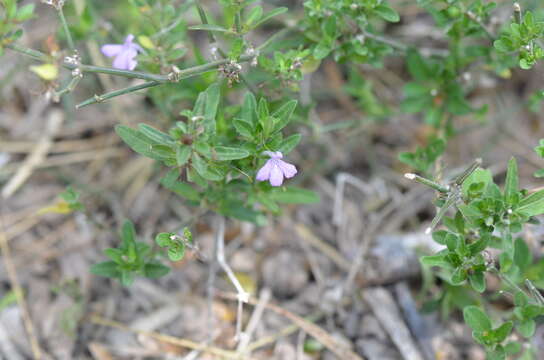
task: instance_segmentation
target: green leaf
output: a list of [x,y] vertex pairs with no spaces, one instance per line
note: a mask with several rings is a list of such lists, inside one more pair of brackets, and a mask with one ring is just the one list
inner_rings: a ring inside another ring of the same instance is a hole
[[246,19],[246,26],[251,27],[252,24],[257,22],[262,17],[263,11],[262,7],[260,6],[254,6],[250,11]]
[[531,338],[534,334],[536,326],[536,325],[535,321],[531,319],[527,319],[518,324],[516,328],[521,335],[526,338]]
[[251,153],[245,149],[232,147],[222,146],[215,146],[214,149],[215,155],[215,159],[222,161],[241,159],[248,157]]
[[284,13],[288,11],[288,7],[280,7],[273,10],[266,14],[258,21],[253,25],[253,28],[256,28],[266,22],[272,18],[276,16]]
[[140,123],[138,127],[141,133],[151,139],[157,144],[169,145],[173,145],[175,142],[173,138],[169,135],[158,130],[146,124]]
[[399,15],[395,10],[388,6],[384,4],[381,4],[374,8],[374,12],[375,12],[381,17],[385,20],[389,21],[390,22],[398,22],[400,19]]
[[283,155],[285,155],[289,153],[297,146],[301,139],[302,135],[300,134],[293,134],[282,141],[282,142],[278,149]]
[[143,272],[144,276],[150,278],[158,278],[166,275],[170,272],[170,268],[161,264],[157,263],[147,263],[144,265]]
[[123,141],[134,151],[144,156],[157,160],[164,160],[164,157],[159,155],[157,152],[153,152],[152,149],[154,145],[158,145],[158,143],[145,135],[136,130],[124,125],[117,125],[115,128],[116,133],[120,136]]
[[170,190],[188,200],[199,202],[200,200],[200,194],[198,191],[188,184],[184,183],[180,181],[169,182],[167,178],[163,178],[160,182],[164,187]]
[[163,232],[156,235],[155,240],[155,241],[159,247],[165,247],[170,245],[172,241],[171,237],[175,236],[175,234],[171,233],[167,233]]
[[429,266],[436,266],[448,269],[452,267],[450,263],[446,258],[444,254],[435,254],[437,255],[423,256],[420,258],[420,262],[424,265]]
[[516,238],[514,245],[514,264],[519,267],[521,271],[524,271],[527,267],[531,265],[532,259],[531,253],[525,241],[521,238]]
[[24,6],[23,6],[17,10],[16,17],[15,15],[15,20],[21,22],[25,21],[33,17],[34,8],[35,4],[28,4]]
[[505,347],[504,347],[506,355],[514,355],[520,352],[521,350],[521,343],[514,341],[507,343]]
[[272,190],[270,193],[270,199],[276,201],[280,203],[293,204],[310,204],[319,202],[320,198],[318,194],[313,191],[290,186],[286,187],[278,188]]
[[415,80],[422,81],[428,80],[430,76],[430,71],[427,64],[425,62],[422,57],[418,52],[414,50],[410,50],[407,55],[406,59],[406,63],[409,71],[412,76]]
[[203,123],[207,133],[215,133],[216,129],[216,117],[219,104],[220,100],[220,88],[218,84],[214,83],[207,88],[205,92],[206,95],[205,108],[203,115],[204,117]]
[[198,152],[201,155],[208,159],[212,159],[212,149],[210,145],[206,142],[200,141],[198,141],[193,143],[192,148]]
[[434,231],[432,234],[432,238],[435,242],[439,244],[444,245],[446,244],[445,240],[447,235],[450,234],[448,231],[444,230],[437,230],[439,231]]
[[127,270],[122,270],[120,279],[122,285],[127,287],[131,285],[133,285],[132,284],[134,280],[134,275],[131,271]]
[[105,277],[114,278],[119,277],[120,274],[117,263],[113,261],[105,261],[107,262],[102,262],[91,266],[90,271],[91,273],[96,275]]
[[218,25],[210,24],[199,24],[192,26],[188,27],[189,30],[202,30],[207,31],[218,32],[233,33],[232,31],[224,28]]
[[242,136],[249,139],[253,139],[253,130],[252,125],[244,120],[235,118],[232,122],[237,132]]
[[241,111],[241,118],[239,118],[249,124],[252,129],[257,122],[257,115],[256,111],[257,107],[257,103],[254,95],[249,91],[244,97],[243,105]]
[[176,162],[178,166],[182,166],[186,164],[190,157],[191,153],[191,149],[189,146],[179,145],[176,148]]
[[544,213],[544,190],[541,190],[532,194],[531,194],[520,201],[516,210],[528,216],[534,216],[539,215]]
[[168,256],[171,261],[178,261],[182,259],[184,257],[185,253],[185,245],[182,241],[177,240],[170,245],[168,249]]
[[103,252],[105,255],[115,262],[115,263],[120,264],[124,262],[122,258],[123,257],[123,253],[120,249],[112,248],[108,248],[103,251]]
[[469,275],[469,280],[470,284],[474,290],[480,293],[484,292],[486,288],[486,283],[485,279],[484,272],[481,271],[477,271],[472,274]]
[[465,321],[472,330],[479,332],[490,331],[492,326],[491,322],[487,315],[481,309],[476,306],[471,305],[464,308],[463,313]]
[[507,38],[501,38],[501,39],[494,41],[494,46],[498,51],[506,53],[512,51],[513,49],[511,41]]
[[469,189],[472,184],[484,183],[484,190],[488,185],[488,184],[492,183],[492,175],[490,171],[479,168],[474,171],[463,181],[462,186],[462,192],[464,197],[467,197],[469,193]]
[[491,335],[494,342],[499,343],[503,342],[506,338],[511,332],[513,327],[513,321],[509,321],[504,323],[500,326],[492,331]]
[[452,285],[459,285],[463,283],[467,278],[467,271],[461,267],[458,267],[453,273],[450,280]]
[[499,255],[500,272],[503,273],[504,273],[508,272],[511,267],[513,263],[513,261],[511,257],[505,252],[504,252]]
[[123,224],[122,228],[121,237],[124,245],[128,247],[129,245],[130,244],[135,242],[136,238],[136,234],[134,226],[132,222],[127,220]]
[[504,194],[505,201],[509,204],[512,204],[514,198],[518,191],[518,171],[516,159],[512,157],[508,164],[507,177],[506,175]]
[[288,125],[291,119],[291,115],[292,115],[297,105],[297,100],[291,100],[284,104],[273,113],[272,117],[278,119],[274,126],[274,132],[280,131],[282,129],[287,125]]
[[487,350],[486,353],[486,359],[489,360],[505,360],[506,356],[503,347],[499,345],[496,348]]

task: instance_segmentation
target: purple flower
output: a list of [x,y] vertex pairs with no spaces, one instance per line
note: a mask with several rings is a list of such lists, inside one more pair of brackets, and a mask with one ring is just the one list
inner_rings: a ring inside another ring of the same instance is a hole
[[115,57],[112,66],[115,68],[123,70],[132,70],[137,66],[137,61],[134,59],[139,51],[142,52],[143,50],[139,44],[133,43],[134,37],[131,33],[126,38],[124,44],[106,44],[101,47],[101,51],[105,56],[110,57]]
[[297,170],[295,166],[286,162],[282,160],[283,154],[278,151],[274,152],[268,151],[263,152],[270,157],[262,168],[257,172],[256,180],[260,181],[264,181],[268,180],[272,186],[281,186],[283,182],[284,177],[289,178],[293,177],[297,172]]

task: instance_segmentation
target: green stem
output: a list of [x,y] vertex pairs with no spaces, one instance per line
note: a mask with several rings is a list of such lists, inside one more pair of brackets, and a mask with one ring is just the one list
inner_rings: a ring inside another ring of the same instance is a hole
[[61,5],[58,9],[58,13],[67,38],[68,44],[71,50],[75,50],[75,48],[74,43],[65,18],[63,11],[63,7]]
[[[205,12],[203,8],[200,4],[200,1],[195,1],[195,2],[201,21],[205,25],[209,23]],[[240,78],[244,84],[256,97],[257,91],[249,81],[244,75],[245,74],[240,74]],[[210,43],[217,43],[217,39],[212,31],[207,31]],[[227,55],[219,46],[217,48],[220,55],[226,59]]]
[[92,104],[102,102],[112,98],[137,91],[143,89],[156,86],[162,83],[154,81],[145,82],[145,83],[106,93],[102,95],[96,95],[92,98],[90,98],[77,105],[76,104],[76,109]]
[[[76,108],[80,108],[88,105],[105,101],[115,97],[143,89],[156,86],[162,84],[169,82],[174,82],[169,80],[165,81],[156,81],[152,80],[142,84],[125,88],[107,93],[100,96],[96,95],[92,98],[90,98],[77,105]],[[202,74],[206,72],[215,70],[217,67],[230,61],[229,59],[224,59],[197,66],[192,67],[181,71],[177,74],[177,78],[176,82],[184,79]],[[248,61],[253,57],[245,55],[240,58],[240,61]]]
[[[78,67],[82,72],[101,73],[125,77],[128,78],[134,78],[161,83],[174,82],[168,75],[163,75],[140,72],[136,71],[122,70],[113,68],[88,65],[83,65],[76,66],[75,64],[65,63],[60,64],[65,68],[72,70]],[[214,69],[229,62],[229,59],[220,59],[201,65],[199,65],[182,70],[178,74],[178,78],[179,80],[206,72]],[[23,47],[16,44],[9,44],[5,46],[10,49],[21,53],[39,61],[46,62],[51,62],[53,58],[39,51]],[[247,55],[242,55],[239,60],[241,62],[246,62],[252,59],[254,57]]]
[[[207,17],[207,16],[204,10],[200,4],[200,1],[197,0],[195,3],[196,6],[202,23],[205,25],[209,24]],[[209,39],[210,42],[213,43],[217,42],[215,35],[212,31],[207,31]]]
[[238,10],[235,15],[235,25],[236,31],[238,35],[241,35],[241,13],[240,15],[241,9],[238,9]]
[[45,54],[39,51],[21,46],[14,43],[9,44],[5,45],[5,47],[15,51],[23,54],[34,59],[35,60],[44,62],[48,62],[50,58]]
[[283,28],[283,29],[275,33],[259,46],[255,49],[258,51],[262,51],[263,50],[276,40],[286,35],[292,29],[287,28]]

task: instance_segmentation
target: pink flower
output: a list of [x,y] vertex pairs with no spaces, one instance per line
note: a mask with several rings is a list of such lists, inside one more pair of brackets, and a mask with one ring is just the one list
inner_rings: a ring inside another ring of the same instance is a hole
[[278,151],[274,152],[268,151],[263,152],[270,157],[262,168],[258,172],[256,178],[257,181],[264,181],[268,180],[272,186],[281,186],[284,178],[292,178],[298,172],[295,166],[286,162],[282,160],[283,154]]
[[101,51],[105,56],[110,57],[115,57],[112,66],[115,68],[123,70],[132,70],[137,66],[137,61],[134,59],[139,51],[142,52],[143,50],[139,44],[133,43],[134,37],[131,33],[126,38],[124,44],[106,44],[101,47]]

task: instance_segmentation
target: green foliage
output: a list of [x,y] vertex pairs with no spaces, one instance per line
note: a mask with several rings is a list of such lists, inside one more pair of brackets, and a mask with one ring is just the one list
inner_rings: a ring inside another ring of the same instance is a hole
[[499,39],[494,42],[494,47],[499,51],[505,53],[517,53],[519,57],[519,67],[526,70],[532,68],[538,60],[544,57],[544,51],[538,41],[544,34],[544,22],[535,20],[532,11],[527,11],[523,17],[522,21],[518,23],[512,23],[504,30]]
[[424,174],[427,174],[430,168],[443,153],[444,153],[446,144],[444,140],[440,139],[433,139],[427,146],[423,147],[417,147],[414,152],[403,152],[399,154],[399,160],[404,163],[410,166],[416,170]]
[[75,211],[81,211],[85,209],[84,205],[79,201],[80,195],[80,193],[74,190],[72,187],[68,186],[65,190],[58,195],[68,204],[70,210]]
[[[515,291],[515,305],[512,318],[503,322],[498,327],[493,327],[491,319],[481,309],[474,305],[462,306],[465,322],[472,328],[474,340],[485,346],[489,359],[504,359],[506,355],[519,352],[519,346],[514,343],[504,343],[514,328],[523,337],[530,338],[535,332],[535,318],[544,314],[544,303],[541,296],[530,286],[528,295],[516,283],[523,283],[533,262],[532,255],[526,242],[520,237],[514,238],[514,234],[519,233],[525,223],[531,221],[533,216],[544,214],[543,194],[541,190],[530,195],[519,187],[517,163],[513,157],[509,162],[503,191],[494,182],[490,172],[473,165],[450,183],[448,193],[441,196],[457,199],[451,203],[456,209],[454,218],[448,217],[443,209],[449,205],[445,201],[435,219],[441,219],[446,229],[434,231],[432,236],[434,241],[446,247],[435,255],[421,257],[423,265],[441,268],[442,278],[454,286],[469,284],[474,291],[481,293],[486,292],[486,274],[495,274]],[[500,251],[499,261],[500,269],[496,268],[487,250],[490,246]]]
[[[135,129],[122,125],[116,126],[116,132],[135,152],[163,163],[171,169],[161,181],[162,185],[196,205],[205,206],[222,214],[242,220],[264,224],[264,211],[268,210],[277,213],[279,209],[278,203],[310,203],[318,200],[317,196],[311,191],[289,187],[282,189],[275,189],[267,183],[259,183],[254,181],[256,173],[260,167],[255,165],[264,162],[263,151],[281,151],[285,156],[300,142],[301,134],[294,134],[284,138],[282,131],[291,121],[297,103],[294,99],[278,106],[273,110],[267,101],[262,97],[258,102],[252,93],[247,93],[237,114],[227,121],[218,113],[220,93],[216,83],[200,93],[192,110],[185,110],[180,113],[188,119],[184,122],[179,121],[167,134],[148,125],[141,124]],[[225,123],[231,123],[234,129],[226,128]]]
[[23,33],[21,27],[22,23],[34,17],[34,12],[35,4],[28,4],[24,5],[18,4],[18,0],[2,0],[0,3],[0,56],[3,52],[3,46],[12,43],[21,37]]
[[104,250],[104,254],[111,260],[96,264],[91,267],[91,272],[96,275],[117,279],[125,286],[130,286],[137,275],[151,278],[157,278],[166,275],[171,270],[155,260],[156,256],[152,251],[150,246],[145,243],[137,241],[134,226],[130,221],[126,221],[123,225],[121,233],[121,244],[116,248],[108,248]]
[[182,259],[185,254],[185,250],[186,246],[192,244],[192,235],[188,228],[183,228],[183,235],[179,236],[173,233],[160,233],[155,237],[155,241],[159,247],[167,249],[168,258],[172,261],[178,261]]

